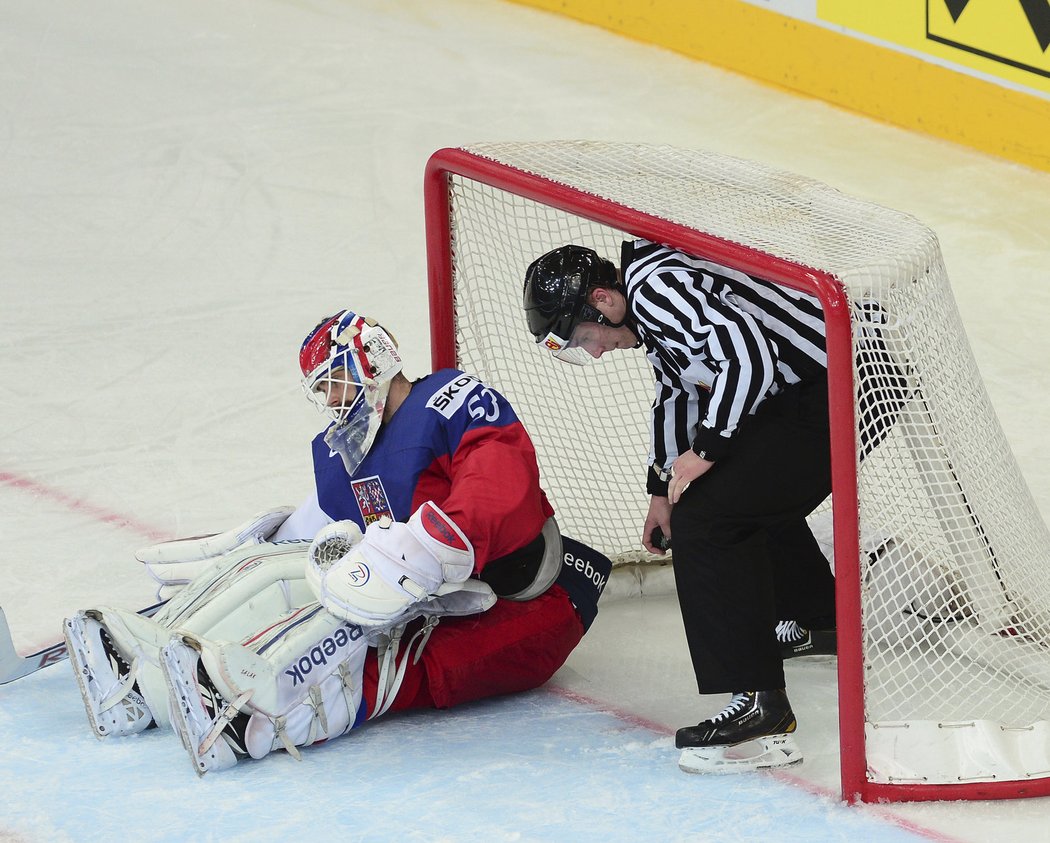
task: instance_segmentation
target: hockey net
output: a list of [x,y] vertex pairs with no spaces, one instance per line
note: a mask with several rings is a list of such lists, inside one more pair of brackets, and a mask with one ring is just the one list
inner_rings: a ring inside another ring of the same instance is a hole
[[648,502],[644,489],[653,376],[642,353],[616,353],[583,368],[559,363],[537,347],[524,325],[521,303],[523,271],[536,256],[568,242],[589,246],[617,263],[622,240],[642,236],[820,297],[827,323],[832,427],[834,542],[839,609],[839,691],[843,794],[848,799],[1002,798],[1050,792],[1050,541],[986,395],[958,315],[935,235],[911,217],[849,197],[811,180],[722,155],[669,148],[583,142],[485,144],[435,153],[427,172],[427,228],[434,365],[466,368],[510,398],[536,442],[543,481],[566,533],[599,548],[632,571],[653,562],[640,548],[640,530]]

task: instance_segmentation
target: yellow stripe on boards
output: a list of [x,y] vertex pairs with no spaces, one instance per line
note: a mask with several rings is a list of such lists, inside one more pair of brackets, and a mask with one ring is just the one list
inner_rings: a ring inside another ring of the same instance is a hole
[[513,0],[518,3],[570,17],[798,92],[910,129],[917,130],[1050,172],[1050,101],[961,73],[907,54],[735,0]]

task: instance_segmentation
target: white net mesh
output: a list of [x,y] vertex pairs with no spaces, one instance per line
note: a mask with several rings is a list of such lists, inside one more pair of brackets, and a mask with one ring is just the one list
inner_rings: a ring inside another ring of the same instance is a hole
[[[865,708],[870,732],[918,720],[961,728],[990,721],[1002,729],[1027,729],[1050,718],[1050,537],[1029,495],[984,390],[960,322],[934,233],[904,214],[860,202],[816,182],[724,156],[668,148],[577,142],[478,145],[469,152],[633,209],[836,276],[845,287],[853,315],[865,669]],[[516,405],[537,444],[543,478],[565,531],[621,560],[641,559],[640,530],[647,504],[644,486],[653,377],[642,354],[619,352],[584,368],[560,364],[538,349],[526,329],[520,303],[524,270],[537,255],[568,242],[589,246],[615,262],[626,233],[461,176],[450,179],[457,364],[496,386]],[[956,774],[921,769],[922,759],[873,774],[886,780],[951,781]],[[1046,752],[1027,764],[1023,775],[1048,775]],[[1004,776],[998,767],[977,777]]]

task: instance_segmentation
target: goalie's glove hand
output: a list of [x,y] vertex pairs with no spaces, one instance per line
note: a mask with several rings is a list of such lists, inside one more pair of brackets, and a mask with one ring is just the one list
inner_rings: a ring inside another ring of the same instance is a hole
[[460,528],[432,502],[425,502],[405,524],[384,519],[369,525],[363,536],[354,522],[336,522],[322,529],[311,544],[305,577],[326,610],[339,617],[365,627],[383,626],[403,618],[415,607],[463,582],[474,572],[474,553],[472,545]]

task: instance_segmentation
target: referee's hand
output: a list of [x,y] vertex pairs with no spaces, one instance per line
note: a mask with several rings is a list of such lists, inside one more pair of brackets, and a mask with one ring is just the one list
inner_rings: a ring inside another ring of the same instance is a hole
[[715,464],[711,461],[703,459],[690,450],[676,458],[671,468],[671,478],[668,488],[668,499],[672,505],[676,504],[692,482],[704,474]]

